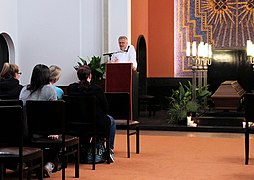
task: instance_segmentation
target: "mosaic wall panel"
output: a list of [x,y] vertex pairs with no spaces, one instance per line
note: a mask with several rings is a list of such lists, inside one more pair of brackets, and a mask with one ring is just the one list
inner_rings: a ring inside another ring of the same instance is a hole
[[191,65],[185,55],[186,43],[188,41],[207,42],[212,44],[213,48],[224,49],[244,49],[246,46],[246,42],[249,38],[254,42],[254,0],[175,0],[174,3],[175,9],[174,13],[175,21],[175,29],[174,33],[175,41],[175,77],[191,77]]

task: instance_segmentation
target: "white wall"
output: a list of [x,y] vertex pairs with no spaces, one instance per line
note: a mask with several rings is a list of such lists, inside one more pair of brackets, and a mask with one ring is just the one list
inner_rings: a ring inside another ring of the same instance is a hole
[[122,35],[128,36],[129,42],[131,42],[131,0],[109,0],[109,11],[108,26],[109,33],[108,35],[109,43],[108,47],[110,52],[114,51],[118,49],[118,37]]
[[[24,85],[29,83],[32,70],[36,64],[41,63],[48,65],[56,64],[62,68],[62,76],[56,85],[67,85],[77,80],[75,71],[73,67],[79,62],[78,55],[85,58],[93,56],[102,56],[102,42],[103,34],[102,30],[104,29],[103,24],[103,0],[0,0],[0,33],[5,32],[10,36],[14,43],[15,53],[15,61],[11,60],[11,62],[17,63],[22,71],[21,82]],[[108,28],[109,31],[108,36],[109,51],[115,51],[118,47],[117,38],[121,35],[127,35],[131,41],[130,24],[130,6],[131,0],[109,0],[108,3]]]
[[10,59],[10,62],[14,63],[19,64],[18,53],[18,46],[17,27],[17,0],[0,0],[0,34],[5,33],[10,37],[14,45],[14,51],[12,55],[9,57],[14,57]]
[[94,55],[97,56],[102,56],[102,0],[81,0],[81,49],[81,53],[82,57],[87,58],[88,55],[90,57]]
[[36,64],[41,63],[48,65],[56,64],[62,68],[62,75],[57,85],[67,85],[77,80],[75,71],[73,67],[79,61],[78,56],[86,57],[94,55],[101,55],[101,4],[100,0],[50,0],[20,0],[18,3],[18,13],[19,41],[21,68],[23,72],[21,82],[25,84],[29,83],[31,73],[33,68]]

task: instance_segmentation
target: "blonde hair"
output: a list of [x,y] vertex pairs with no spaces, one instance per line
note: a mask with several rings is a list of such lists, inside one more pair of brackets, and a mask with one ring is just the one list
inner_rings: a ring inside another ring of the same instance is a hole
[[55,65],[52,65],[49,67],[50,71],[50,77],[49,78],[50,82],[56,83],[55,82],[60,78],[61,72],[61,68]]
[[4,78],[8,79],[9,78],[14,78],[16,77],[16,73],[19,73],[19,68],[16,64],[6,63],[8,62],[4,63],[3,67],[0,74],[0,79]]

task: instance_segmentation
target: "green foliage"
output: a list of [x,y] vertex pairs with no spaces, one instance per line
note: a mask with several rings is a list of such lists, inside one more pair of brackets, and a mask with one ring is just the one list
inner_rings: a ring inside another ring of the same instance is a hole
[[87,65],[90,67],[92,74],[92,76],[93,80],[98,81],[102,79],[105,73],[105,63],[102,63],[101,61],[101,57],[99,56],[92,56],[89,60],[89,57],[86,61],[84,58],[80,57],[79,58],[80,61],[76,63],[78,63],[78,65],[74,66],[75,70],[77,70],[80,66]]
[[181,81],[180,83],[179,81],[179,86],[177,90],[172,90],[172,94],[170,97],[166,97],[169,101],[169,112],[168,110],[169,116],[169,123],[177,124],[181,121],[185,120],[187,116],[187,113],[191,112],[194,113],[203,111],[207,108],[206,105],[206,101],[207,97],[211,96],[211,92],[209,91],[207,86],[205,87],[197,88],[196,91],[196,101],[192,101],[192,85],[188,80],[188,85],[182,85]]
[[204,86],[200,87],[200,89],[197,89],[196,94],[196,100],[200,106],[202,108],[200,109],[204,111],[208,109],[207,104],[205,102],[206,99],[212,95],[212,91],[211,93],[208,89],[208,86]]
[[198,112],[199,108],[200,108],[200,104],[195,101],[188,101],[186,105],[186,111],[189,112]]

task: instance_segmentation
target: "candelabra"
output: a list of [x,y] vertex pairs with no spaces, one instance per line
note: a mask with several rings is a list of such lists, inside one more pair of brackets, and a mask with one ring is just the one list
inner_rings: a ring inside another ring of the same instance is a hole
[[247,40],[247,58],[250,62],[252,65],[252,69],[254,72],[254,45],[251,40]]
[[[211,65],[212,61],[212,46],[207,43],[204,44],[204,42],[200,42],[197,49],[196,45],[196,41],[193,41],[192,44],[192,55],[191,52],[191,43],[189,42],[187,42],[186,56],[190,61],[192,66],[192,100],[195,101],[196,101],[196,96],[197,84],[198,86],[198,90],[201,91],[201,87],[204,86],[206,87],[207,85],[207,77],[208,65]],[[197,82],[197,78],[198,76],[198,80]],[[198,54],[197,52],[198,50]]]

